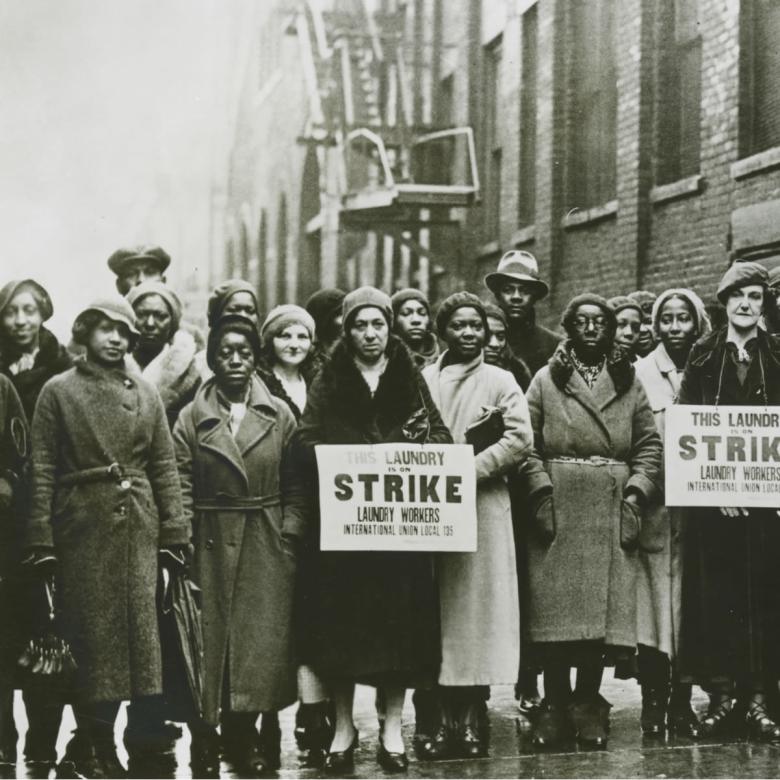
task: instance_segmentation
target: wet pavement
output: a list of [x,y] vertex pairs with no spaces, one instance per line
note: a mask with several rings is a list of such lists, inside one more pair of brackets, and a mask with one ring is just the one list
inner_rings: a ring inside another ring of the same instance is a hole
[[[412,778],[473,778],[624,777],[629,778],[780,777],[780,746],[750,744],[738,736],[728,741],[694,743],[686,739],[643,740],[639,727],[640,696],[638,686],[632,681],[605,680],[602,692],[613,705],[609,745],[606,751],[579,751],[573,744],[556,752],[536,753],[528,737],[518,729],[516,708],[511,687],[494,688],[490,704],[491,732],[490,757],[478,760],[453,760],[433,763],[417,761],[410,750],[410,766],[406,776]],[[355,763],[355,778],[382,777],[386,773],[376,764],[377,723],[373,708],[373,689],[359,688],[356,699],[356,724],[361,736]],[[321,772],[301,765],[293,737],[294,707],[281,713],[282,736],[282,769],[274,776],[280,778],[320,778]],[[136,777],[189,777],[189,736],[186,730],[168,766],[158,765],[133,772]],[[16,767],[0,765],[0,777],[49,777],[44,767],[26,767],[21,761]],[[411,697],[407,696],[405,715],[405,736],[410,749],[413,724]],[[61,755],[73,724],[69,709],[60,734],[58,746]],[[17,722],[20,732],[20,754],[26,724],[22,703],[17,699]],[[125,723],[124,709],[117,723],[117,742],[121,747],[121,736]],[[694,703],[699,712],[706,706],[706,699],[699,691]],[[222,777],[236,777],[227,765],[223,765]],[[128,757],[120,746],[120,759],[126,766]]]

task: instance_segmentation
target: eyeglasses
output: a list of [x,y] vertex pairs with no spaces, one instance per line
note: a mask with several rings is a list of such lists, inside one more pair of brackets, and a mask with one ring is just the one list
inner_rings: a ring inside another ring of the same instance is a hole
[[574,325],[577,330],[587,330],[591,324],[595,330],[605,330],[608,326],[608,321],[606,317],[602,316],[598,316],[590,318],[581,315],[574,318]]

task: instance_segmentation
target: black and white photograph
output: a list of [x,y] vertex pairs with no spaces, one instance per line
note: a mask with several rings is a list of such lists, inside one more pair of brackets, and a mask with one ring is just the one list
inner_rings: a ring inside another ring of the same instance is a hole
[[780,0],[1,0],[0,5],[0,759],[0,778],[780,778]]

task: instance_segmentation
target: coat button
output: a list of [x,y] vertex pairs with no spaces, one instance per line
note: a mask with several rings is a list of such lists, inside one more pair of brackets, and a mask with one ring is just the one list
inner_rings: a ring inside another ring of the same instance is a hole
[[211,550],[213,548],[214,544],[213,539],[209,538],[205,543],[205,547],[207,550]]
[[131,487],[131,481],[128,479],[123,479],[119,484],[119,488],[123,491],[128,491]]

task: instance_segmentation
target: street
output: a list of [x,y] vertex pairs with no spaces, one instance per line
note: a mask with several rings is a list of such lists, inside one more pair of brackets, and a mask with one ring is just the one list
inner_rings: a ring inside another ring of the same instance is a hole
[[[773,777],[780,771],[780,746],[752,745],[737,737],[733,741],[693,743],[689,740],[643,741],[639,729],[640,693],[635,682],[606,679],[603,694],[613,705],[609,749],[599,752],[580,752],[572,745],[558,752],[536,753],[525,736],[518,733],[515,717],[516,710],[511,687],[494,687],[491,700],[491,757],[480,760],[453,760],[434,763],[418,762],[411,752],[408,777],[417,778],[613,777],[661,778],[672,777]],[[361,735],[360,746],[357,752],[355,778],[375,777],[384,774],[376,763],[377,725],[373,709],[373,689],[359,687],[356,699],[356,723]],[[294,708],[282,712],[282,767],[278,778],[318,778],[322,773],[300,765],[293,736]],[[189,777],[189,737],[186,733],[177,745],[175,760],[167,767],[130,768],[134,777],[166,777],[185,778]],[[17,767],[3,766],[2,777],[46,777],[20,760]],[[411,697],[407,696],[405,715],[407,745],[411,746],[413,719]],[[73,724],[71,713],[67,709],[58,747],[61,755]],[[125,719],[123,710],[117,722],[116,734],[120,758],[126,764],[127,756],[120,741]],[[17,699],[17,723],[20,729],[20,753],[26,723],[21,699]],[[698,690],[694,705],[699,713],[706,705],[706,699]],[[223,777],[235,777],[224,764]]]

